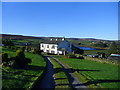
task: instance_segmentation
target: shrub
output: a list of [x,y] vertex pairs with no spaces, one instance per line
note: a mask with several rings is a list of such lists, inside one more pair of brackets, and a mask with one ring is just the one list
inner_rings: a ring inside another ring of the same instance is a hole
[[33,61],[29,58],[25,58],[27,59],[25,60],[27,64],[32,62]]
[[11,46],[8,46],[9,49],[11,49]]
[[2,61],[3,65],[8,65],[9,64],[9,60],[8,55],[7,53],[2,53]]
[[25,51],[25,47],[22,47],[22,51],[24,52]]
[[16,57],[18,57],[22,59],[25,58],[25,55],[23,51],[21,50],[17,50],[16,53]]
[[35,54],[41,54],[43,51],[44,50],[40,50],[36,49],[32,52]]
[[76,58],[78,59],[84,59],[84,57],[83,56],[79,56],[79,57]]
[[84,59],[84,57],[82,55],[76,54],[76,58],[79,59]]
[[11,47],[12,50],[16,49],[14,48],[16,47]]
[[7,39],[3,39],[2,42],[5,46],[14,46],[14,45],[13,41]]
[[116,42],[112,42],[109,48],[109,54],[113,54],[111,53],[115,54],[119,54],[119,52]]
[[68,54],[68,56],[67,54],[68,58],[76,58],[75,54]]
[[25,58],[25,54],[24,54],[23,50],[17,50],[16,53],[14,65],[19,67],[23,67],[29,64],[30,62],[31,64],[31,59],[27,58]]

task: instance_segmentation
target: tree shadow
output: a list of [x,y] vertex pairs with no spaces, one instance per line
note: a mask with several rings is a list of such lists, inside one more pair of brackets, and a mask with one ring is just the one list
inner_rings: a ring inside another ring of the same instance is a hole
[[45,68],[46,67],[40,66],[29,65],[25,68],[23,69],[27,70],[31,70],[35,71],[44,70]]
[[111,80],[105,79],[103,80],[99,80],[89,81],[85,83],[82,84],[87,85],[94,84],[103,83],[108,83],[113,82],[117,83],[115,82],[120,82],[120,80]]
[[[42,66],[40,66],[28,65],[24,67],[10,67],[13,69],[18,70],[31,70],[35,71],[44,70],[46,68]],[[5,72],[7,71],[3,70],[1,70]],[[21,71],[21,72],[22,72],[23,71]]]
[[[68,85],[72,87],[77,86],[83,85],[81,84],[73,84],[74,80],[75,81],[73,76],[71,74],[75,72],[75,71],[79,72],[80,71],[89,71],[93,72],[91,71],[95,72],[99,72],[101,70],[96,70],[82,69],[78,69],[66,68],[68,69],[62,68],[55,68],[54,71],[54,73],[65,72],[66,76],[67,75],[69,82],[70,83],[64,84],[56,84],[56,86],[61,86]],[[62,79],[67,79],[65,78],[59,78]],[[86,83],[86,85],[87,85],[87,84]]]
[[55,78],[55,80],[67,79],[68,78]]
[[13,75],[17,74],[20,74],[24,72],[25,71],[14,71],[14,72],[2,70],[2,74],[4,73],[11,74],[15,74]]
[[68,83],[64,84],[57,84],[54,86],[64,86],[69,85],[70,87],[70,84],[66,84]]
[[2,76],[2,79],[6,79],[15,80],[28,82],[33,82],[29,80],[31,79],[24,79],[12,77],[6,76]]
[[[77,85],[76,83],[74,86],[74,82],[77,82],[76,78],[74,77],[73,73],[77,71],[77,72],[82,71],[86,71],[95,72],[99,72],[101,70],[97,70],[85,69],[79,69],[67,68],[63,66],[59,61],[58,63],[63,67],[61,68],[56,68],[54,69],[54,73],[65,72],[66,76],[67,75],[69,83],[65,84],[57,84],[57,86],[69,85],[69,87],[70,85],[73,89],[75,85]],[[55,59],[52,57],[51,57],[51,58]]]
[[[21,75],[21,76],[24,76],[28,78],[31,78],[31,77],[38,77],[37,75],[30,75],[29,73],[24,73],[24,70],[26,71],[26,70],[29,70],[29,71],[40,71],[45,69],[45,67],[41,67],[41,66],[33,66],[33,65],[28,65],[27,67],[24,68],[19,68],[19,69],[17,69],[18,71],[15,70],[15,71],[5,71],[5,70],[2,70],[2,77],[3,79],[16,79],[16,80],[21,80],[17,78],[12,78],[10,76],[12,76],[12,75]],[[23,81],[25,81],[23,80]],[[21,79],[22,80],[22,79]]]
[[[108,79],[101,80],[103,79],[99,80],[94,80],[94,79],[85,83],[77,84],[79,83],[76,84],[74,83],[75,79],[74,75],[72,74],[77,71],[77,72],[82,71],[96,72],[100,72],[102,70],[85,69],[79,69],[67,68],[61,65],[63,68],[58,68],[54,69],[54,73],[65,72],[68,78],[69,82],[70,83],[60,84],[56,84],[56,86],[61,86],[68,85],[74,88],[74,86],[87,86],[93,84],[97,86],[99,89],[99,87],[102,88],[96,84],[101,83],[107,83],[114,82],[112,83],[120,82],[120,80],[106,80]],[[57,62],[60,64],[62,63]],[[52,56],[50,57],[53,58],[54,59]],[[47,56],[49,57],[51,56]],[[62,79],[61,77],[60,79]],[[64,78],[63,77],[63,79],[64,79]]]
[[112,83],[120,82],[120,80],[95,80],[93,81],[89,81],[85,83],[79,84],[72,84],[74,85],[68,84],[56,84],[56,86],[63,86],[68,85],[71,86],[69,85],[74,86],[87,86],[92,84],[97,85],[99,83],[107,83],[114,82]]
[[62,68],[58,68],[54,69],[54,72],[57,73],[61,72],[74,73],[76,70],[77,72],[82,71],[94,71],[99,72],[101,70],[95,70],[83,69],[74,69],[70,68],[66,69]]
[[67,76],[69,79],[69,84],[58,84],[55,86],[61,86],[68,85],[74,88],[74,86],[87,86],[93,84],[98,86],[99,87],[97,84],[100,83],[108,83],[112,82],[117,83],[115,82],[120,82],[120,80],[110,80],[106,79],[102,80],[97,80],[89,81],[85,83],[79,84],[73,84],[74,80],[73,76],[70,74],[73,73],[76,71],[89,71],[93,72],[91,71],[95,72],[99,72],[101,70],[95,70],[81,69],[73,69],[69,68],[71,69],[66,69],[64,70],[60,68],[56,68],[55,72],[56,71],[55,73],[57,73],[65,71]]

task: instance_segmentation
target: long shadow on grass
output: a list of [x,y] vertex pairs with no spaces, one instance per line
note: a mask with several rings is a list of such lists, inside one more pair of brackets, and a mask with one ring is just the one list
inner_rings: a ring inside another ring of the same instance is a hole
[[[81,69],[77,69],[67,68],[69,69],[61,68],[56,68],[55,70],[54,68],[54,73],[65,72],[66,72],[66,74],[68,77],[70,83],[69,84],[65,83],[67,84],[56,84],[56,86],[61,86],[68,85],[72,87],[79,86],[84,86],[81,84],[75,84],[72,82],[76,82],[75,81],[72,75],[70,74],[73,73],[76,71],[78,72],[81,71],[89,71],[93,72],[91,71],[99,72],[101,70],[95,70]],[[85,85],[84,83],[85,87],[87,84]],[[65,78],[60,78],[63,79]]]
[[27,70],[38,71],[42,70],[42,72],[45,68],[46,67],[38,66],[29,65],[25,68],[23,69]]
[[[120,82],[120,80],[96,80],[92,81],[89,81],[85,83],[81,84],[74,84],[74,86],[84,86],[85,84],[85,86],[93,84],[95,84],[95,85],[99,83],[107,83],[114,82],[115,83]],[[62,85],[63,86],[68,85],[70,84],[58,84],[55,86],[61,86]]]
[[[45,67],[38,66],[28,65],[27,67],[23,68],[14,68],[13,71],[9,70],[11,71],[6,70],[8,71],[4,70],[2,70],[2,73],[3,79],[16,79],[18,78],[12,78],[9,76],[14,75],[19,75],[29,77],[27,78],[34,77],[39,77],[35,75],[31,75],[28,73],[25,72],[28,71],[43,71]],[[18,80],[19,80],[20,79],[18,79]]]
[[55,80],[67,79],[68,78],[56,78]]
[[103,79],[105,80],[99,80],[89,81],[85,83],[82,84],[86,85],[95,84],[101,83],[105,83],[116,82],[120,82],[120,80],[107,80]]
[[[34,65],[29,65],[25,67],[16,67],[16,68],[11,68],[11,69],[15,70],[16,72],[22,73],[24,70],[30,70],[30,71],[40,71],[40,70],[44,70],[46,68],[41,66],[34,66]],[[13,73],[14,72],[2,70],[2,72],[6,72],[7,73],[8,72],[8,73]],[[16,71],[17,69],[18,71]],[[21,70],[20,72],[19,70]],[[15,72],[14,73],[15,73]]]
[[3,81],[5,79],[14,80],[23,81],[27,82],[25,81],[29,82],[33,82],[31,81],[30,81],[29,77],[25,78],[26,79],[22,79],[15,77],[17,78],[13,77],[7,76],[2,76]]
[[83,69],[71,69],[73,68],[65,69],[61,68],[57,68],[53,70],[56,72],[54,73],[64,72],[65,71],[69,73],[74,73],[75,71],[79,72],[80,71],[94,71],[99,72],[101,70],[95,70]]
[[[12,82],[16,85],[13,86],[16,87],[23,87],[25,83],[26,84],[28,81],[29,83],[32,82],[32,83],[34,82],[30,79],[34,77],[39,77],[39,75],[32,75],[28,72],[34,72],[38,71],[39,72],[44,69],[44,67],[38,66],[28,65],[27,67],[21,68],[12,68],[4,70],[3,68],[2,73],[2,77],[3,83],[2,81],[3,87],[4,87],[8,86],[6,85],[7,81],[9,82],[10,81],[14,81]],[[19,83],[17,84],[14,83]],[[8,85],[9,87],[9,84]],[[19,86],[16,86],[17,85]]]
[[[69,84],[57,84],[56,86],[68,85],[72,87],[73,88],[88,88],[86,86],[78,85],[77,84],[81,83],[74,75],[73,73],[77,71],[77,72],[82,71],[88,71],[93,72],[91,71],[98,72],[101,70],[96,70],[82,69],[75,69],[66,67],[66,66],[57,60],[55,59],[58,63],[62,66],[62,68],[58,68],[54,69],[54,73],[65,72],[68,78],[69,82]],[[51,57],[52,58],[54,59],[55,58]],[[77,85],[77,86],[76,87],[76,85]]]

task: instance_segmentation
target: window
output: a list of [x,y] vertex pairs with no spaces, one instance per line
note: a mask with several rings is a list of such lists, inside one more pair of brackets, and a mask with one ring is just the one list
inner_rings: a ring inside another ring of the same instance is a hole
[[44,47],[43,43],[42,46],[43,47]]
[[45,51],[48,53],[49,53],[49,50]]
[[51,51],[52,54],[55,54],[55,51]]
[[49,48],[49,45],[47,45],[47,48]]
[[55,49],[55,46],[53,44],[52,49]]

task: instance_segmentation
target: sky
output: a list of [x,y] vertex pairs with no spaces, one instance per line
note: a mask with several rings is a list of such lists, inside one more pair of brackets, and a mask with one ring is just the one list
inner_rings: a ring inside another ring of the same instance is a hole
[[118,2],[3,2],[2,5],[2,32],[0,32],[1,33],[6,34],[10,34],[25,35],[30,36],[49,37],[63,37],[63,36],[67,38],[93,38],[109,40],[117,40],[118,38]]

